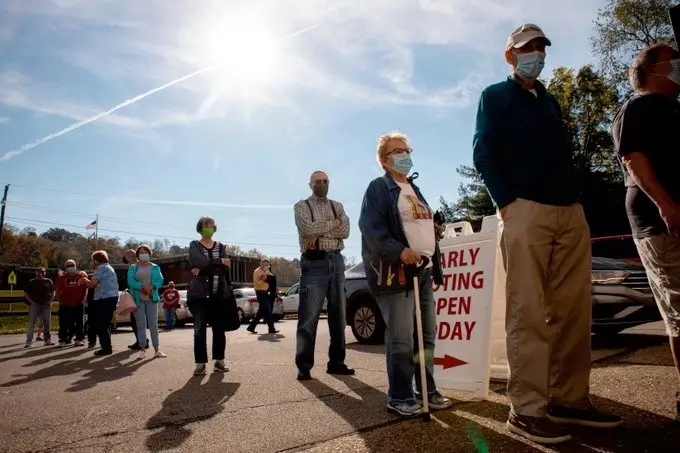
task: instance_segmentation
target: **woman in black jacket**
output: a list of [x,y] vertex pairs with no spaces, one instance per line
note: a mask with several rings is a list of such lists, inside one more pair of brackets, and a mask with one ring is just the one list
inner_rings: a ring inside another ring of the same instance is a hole
[[208,361],[207,346],[207,324],[210,323],[213,335],[212,350],[212,357],[215,362],[214,367],[215,371],[224,372],[228,371],[224,362],[226,343],[225,325],[227,298],[232,289],[229,277],[229,268],[232,262],[227,258],[224,245],[212,239],[216,229],[215,221],[210,217],[200,217],[195,230],[201,235],[201,239],[192,241],[189,247],[189,260],[192,276],[187,293],[187,303],[194,318],[194,354],[196,367],[193,375],[204,375],[206,371],[206,365]]

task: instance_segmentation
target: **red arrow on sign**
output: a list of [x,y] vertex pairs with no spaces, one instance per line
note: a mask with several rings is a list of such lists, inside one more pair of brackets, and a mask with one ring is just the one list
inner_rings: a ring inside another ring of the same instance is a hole
[[467,364],[467,362],[457,358],[445,354],[443,358],[434,357],[433,362],[435,366],[442,366],[444,370],[455,367]]

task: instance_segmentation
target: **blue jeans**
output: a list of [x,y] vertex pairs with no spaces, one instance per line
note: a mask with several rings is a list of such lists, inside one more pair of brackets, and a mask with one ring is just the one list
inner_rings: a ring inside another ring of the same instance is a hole
[[330,253],[325,259],[317,260],[301,259],[301,273],[298,317],[296,354],[295,363],[300,371],[309,371],[313,367],[317,327],[324,301],[327,298],[328,321],[330,334],[329,358],[328,366],[335,366],[344,364],[346,353],[345,335],[346,319],[346,303],[344,285],[344,259],[340,253]]
[[168,329],[172,329],[174,326],[175,312],[176,308],[165,308],[165,328]]
[[155,302],[147,300],[142,300],[140,305],[137,309],[135,316],[137,326],[138,338],[138,344],[141,346],[146,345],[146,333],[147,323],[150,332],[152,344],[154,348],[159,348],[158,307]]
[[[418,366],[418,348],[415,312],[415,299],[413,291],[377,295],[376,299],[386,325],[385,340],[385,350],[389,385],[388,402],[396,402],[403,401],[411,403],[415,403],[413,387],[414,376],[417,391],[421,393],[421,381]],[[435,393],[436,389],[433,373],[433,360],[434,356],[436,323],[435,306],[432,285],[431,269],[426,269],[421,274],[419,279],[420,287],[420,303],[423,327],[423,336],[425,351],[427,388],[429,394]]]
[[33,339],[36,324],[38,320],[42,320],[43,336],[45,342],[49,342],[51,339],[51,302],[45,305],[41,305],[36,303],[29,304],[29,322],[26,342],[31,343]]

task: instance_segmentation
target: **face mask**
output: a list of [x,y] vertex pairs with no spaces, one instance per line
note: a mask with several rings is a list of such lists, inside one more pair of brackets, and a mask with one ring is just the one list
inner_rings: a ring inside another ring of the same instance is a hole
[[66,270],[67,273],[70,274],[74,274],[76,271],[76,267],[67,267]]
[[139,256],[139,260],[144,262],[148,262],[150,259],[150,255],[148,254],[140,254]]
[[403,175],[408,175],[408,174],[413,166],[412,160],[409,154],[404,153],[402,154],[396,154],[392,156],[393,162],[393,170]]
[[327,196],[328,190],[328,185],[323,183],[316,183],[313,187],[313,193],[317,196],[321,198],[323,198]]
[[201,230],[201,234],[203,238],[212,238],[215,232],[214,229],[210,228],[205,228]]
[[669,63],[671,66],[671,71],[666,77],[674,83],[680,86],[680,59],[676,59],[674,60],[670,60]]
[[521,54],[516,54],[517,61],[515,70],[518,75],[527,80],[533,80],[537,79],[545,65],[545,54],[541,52],[531,52],[533,53]]

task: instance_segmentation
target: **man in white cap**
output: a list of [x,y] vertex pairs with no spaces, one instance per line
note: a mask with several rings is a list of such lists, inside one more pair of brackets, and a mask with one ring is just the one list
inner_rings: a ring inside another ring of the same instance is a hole
[[480,96],[473,142],[474,162],[498,211],[503,259],[507,274],[506,291],[506,316],[507,350],[510,372],[507,391],[511,406],[507,427],[512,432],[538,443],[554,444],[570,440],[571,436],[562,423],[604,428],[621,424],[620,417],[603,413],[593,407],[589,399],[589,380],[591,365],[591,252],[589,228],[579,199],[580,193],[572,161],[572,151],[558,102],[537,79],[544,67],[546,47],[552,43],[535,24],[525,24],[513,31],[506,44],[505,57],[513,72],[505,81],[487,87]]

